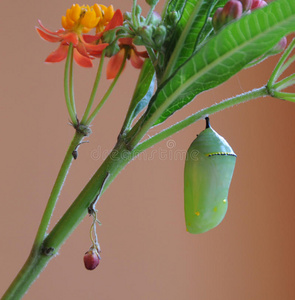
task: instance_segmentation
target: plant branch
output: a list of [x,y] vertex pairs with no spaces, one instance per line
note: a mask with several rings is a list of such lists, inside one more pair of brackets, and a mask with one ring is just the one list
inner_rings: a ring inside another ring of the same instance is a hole
[[266,87],[261,87],[261,88],[253,90],[225,100],[219,103],[213,105],[207,108],[205,108],[177,123],[164,130],[148,139],[137,146],[134,150],[138,154],[151,147],[163,140],[183,129],[197,121],[206,117],[207,116],[228,108],[233,106],[239,104],[255,99],[259,97],[263,97],[269,95],[268,91]]
[[76,132],[67,151],[54,185],[40,223],[35,239],[31,252],[26,262],[13,282],[1,300],[8,299],[15,300],[20,299],[26,291],[34,281],[39,275],[42,270],[46,265],[48,260],[46,255],[42,254],[43,248],[43,243],[50,220],[65,180],[73,160],[72,152],[77,148],[84,136],[83,134]]

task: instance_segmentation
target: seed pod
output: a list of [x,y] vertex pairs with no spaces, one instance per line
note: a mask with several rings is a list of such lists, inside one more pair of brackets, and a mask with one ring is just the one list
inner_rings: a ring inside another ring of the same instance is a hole
[[94,270],[99,264],[100,260],[100,256],[98,252],[95,248],[90,248],[85,254],[83,259],[84,261],[85,268],[88,270]]
[[228,192],[234,169],[236,160],[236,155],[225,139],[219,135],[210,127],[209,118],[206,118],[206,129],[200,133],[190,146],[187,152],[185,165],[184,178],[184,201],[186,228],[188,232],[197,234],[205,232],[217,226],[223,219],[226,213],[228,205]]

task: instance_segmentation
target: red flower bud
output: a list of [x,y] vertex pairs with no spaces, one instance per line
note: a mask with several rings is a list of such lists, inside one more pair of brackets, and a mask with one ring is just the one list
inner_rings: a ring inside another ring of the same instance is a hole
[[86,252],[84,256],[84,264],[86,269],[89,270],[94,270],[99,264],[100,260],[100,256],[97,251],[96,249],[92,248]]
[[267,3],[265,1],[261,0],[253,0],[252,7],[251,5],[251,10],[255,10],[255,9],[263,7],[267,5]]
[[225,20],[225,23],[229,22],[234,19],[237,19],[241,17],[243,11],[243,7],[241,2],[237,0],[229,0],[225,5],[222,12],[221,17],[222,20]]
[[243,11],[247,11],[250,10],[253,2],[253,0],[238,0],[242,3],[243,9]]
[[288,38],[284,37],[271,49],[271,55],[277,54],[281,52],[286,48],[287,44],[287,39]]

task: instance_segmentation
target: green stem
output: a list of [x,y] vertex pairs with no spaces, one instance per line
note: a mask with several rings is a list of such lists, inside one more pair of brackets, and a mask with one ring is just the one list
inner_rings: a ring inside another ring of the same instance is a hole
[[294,84],[295,82],[295,74],[293,74],[289,76],[274,84],[273,89],[279,91],[284,89]]
[[153,12],[155,8],[156,4],[155,4],[151,6],[146,18],[146,25],[148,25],[153,14]]
[[[285,61],[292,51],[295,45],[295,39],[293,39],[281,57],[275,68],[272,73],[268,82],[267,86],[271,89],[276,81],[282,73],[282,68]],[[283,71],[285,70],[284,68]]]
[[112,92],[123,70],[126,62],[127,57],[127,53],[125,53],[125,57],[124,58],[121,66],[116,76],[112,82],[110,86],[105,94],[97,106],[89,117],[85,124],[88,125],[90,125],[95,117],[102,107]]
[[[100,191],[100,190],[108,173],[109,174],[108,178],[104,185],[102,194],[118,174],[127,164],[133,157],[131,152],[126,149],[123,142],[117,145],[94,175],[80,194],[46,238],[43,244],[42,251],[34,252],[32,251],[27,261],[1,300],[14,300],[21,299],[31,285],[39,275],[48,263],[55,255],[63,243],[88,213],[88,208]],[[46,252],[50,254],[45,255]]]
[[160,74],[160,70],[161,71],[158,65],[157,61],[157,57],[154,51],[151,47],[146,47],[146,49],[148,53],[149,57],[152,62],[156,72],[156,74]]
[[46,234],[47,229],[52,215],[57,201],[59,197],[62,188],[73,160],[73,152],[77,147],[83,138],[83,134],[76,132],[67,151],[59,172],[55,182],[49,198],[42,218],[40,224],[34,243],[34,248],[39,250]]
[[71,52],[70,62],[69,79],[69,84],[70,100],[73,111],[75,115],[77,115],[76,111],[74,95],[74,91],[73,76],[73,48]]
[[259,97],[263,97],[269,95],[268,91],[266,87],[261,87],[261,88],[253,90],[225,100],[219,103],[213,105],[207,108],[205,108],[198,112],[175,124],[155,135],[151,137],[137,146],[134,150],[138,154],[151,147],[170,136],[189,126],[197,121],[215,113],[233,106],[239,104],[255,99]]
[[[224,101],[205,109],[174,125],[146,141],[137,146],[133,151],[129,151],[122,140],[115,146],[113,150],[76,199],[45,239],[43,245],[43,251],[33,256],[31,254],[24,266],[2,299],[3,300],[16,300],[21,298],[50,260],[57,252],[65,241],[87,214],[89,207],[99,193],[107,175],[108,178],[103,187],[102,194],[120,172],[136,155],[182,129],[190,125],[197,120],[209,114],[215,113],[231,106],[259,97],[268,95],[268,90],[265,86],[261,88]],[[47,255],[43,254],[47,252]]]
[[273,91],[272,93],[273,97],[274,97],[284,100],[292,102],[295,102],[295,94],[293,93],[287,93],[283,92]]
[[105,54],[105,50],[103,50],[100,60],[96,76],[95,80],[91,94],[89,101],[84,114],[82,118],[81,122],[83,125],[86,121],[88,117],[94,101],[98,87],[100,80],[101,77],[104,60]]
[[289,58],[281,68],[280,71],[280,76],[288,67],[289,69],[289,67],[295,60],[295,55],[293,55],[293,56]]
[[68,51],[68,53],[65,66],[64,79],[64,92],[65,96],[66,104],[71,120],[71,121],[75,126],[77,123],[76,114],[72,106],[69,91],[69,77],[70,63],[72,56],[73,47],[72,43],[70,43]]
[[42,255],[43,243],[49,223],[57,201],[71,165],[73,160],[72,152],[75,150],[83,138],[84,137],[80,132],[76,132],[67,151],[54,185],[40,223],[35,239],[31,252],[25,264],[1,300],[8,299],[15,300],[20,299],[33,282],[37,277],[45,266],[48,260],[46,255]]

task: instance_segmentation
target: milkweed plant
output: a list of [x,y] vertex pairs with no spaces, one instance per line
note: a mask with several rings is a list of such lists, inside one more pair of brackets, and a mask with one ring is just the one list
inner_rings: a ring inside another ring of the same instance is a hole
[[[184,178],[186,230],[191,233],[200,233],[211,229],[221,222],[227,210],[227,196],[236,157],[229,144],[210,127],[209,116],[238,104],[268,96],[287,101],[295,102],[295,94],[284,90],[295,84],[295,74],[283,76],[295,60],[293,53],[295,40],[288,43],[286,36],[294,31],[295,17],[295,1],[285,0],[266,1],[256,0],[165,0],[162,13],[156,11],[157,0],[146,0],[150,10],[143,16],[141,7],[133,0],[131,12],[123,12],[118,8],[101,4],[87,5],[73,4],[61,19],[61,29],[51,30],[39,20],[35,30],[42,40],[55,44],[56,49],[44,60],[49,63],[64,63],[64,98],[74,135],[66,153],[49,198],[28,259],[2,299],[20,299],[87,214],[92,217],[89,243],[83,255],[85,268],[92,271],[100,264],[101,252],[95,226],[100,223],[97,217],[96,203],[123,168],[137,155],[177,132],[198,121],[206,118],[206,128],[192,144],[187,154]],[[128,63],[139,70],[137,81],[126,116],[113,149],[65,213],[49,233],[47,229],[55,207],[73,160],[78,159],[79,147],[96,127],[89,127],[113,92]],[[267,83],[263,86],[203,108],[175,124],[165,127],[165,122],[170,116],[193,100],[201,93],[219,86],[241,70],[252,67],[278,52],[282,54]],[[73,79],[74,63],[83,68],[94,68],[94,60],[98,60],[97,72],[89,99],[82,116],[77,114]],[[160,124],[165,128],[153,136],[149,136],[149,130]],[[105,76],[110,82],[109,88],[99,87],[100,79]],[[106,74],[103,73],[103,66],[106,62]]]

